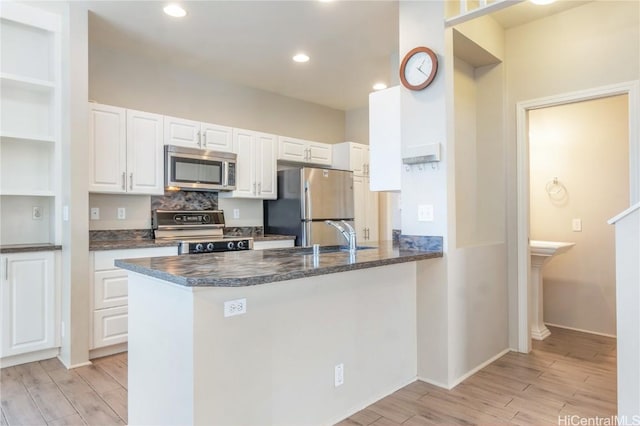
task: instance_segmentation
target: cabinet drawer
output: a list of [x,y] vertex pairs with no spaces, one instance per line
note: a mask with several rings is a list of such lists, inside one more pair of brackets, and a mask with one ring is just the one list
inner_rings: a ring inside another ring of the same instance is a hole
[[118,270],[99,271],[94,274],[94,309],[99,309],[116,307],[121,306],[127,306],[128,302],[128,277],[126,271]]
[[93,331],[93,349],[127,342],[128,338],[128,306],[113,308],[101,309],[94,312]]
[[134,249],[116,250],[98,251],[94,252],[94,271],[115,269],[114,260],[119,259],[164,256],[177,255],[177,246],[175,247],[159,247]]

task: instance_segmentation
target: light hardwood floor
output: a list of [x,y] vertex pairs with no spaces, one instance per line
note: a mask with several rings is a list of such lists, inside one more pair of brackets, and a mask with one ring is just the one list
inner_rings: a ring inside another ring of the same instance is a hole
[[[616,344],[615,339],[555,328],[550,328],[553,334],[542,342],[534,341],[534,349],[530,354],[508,353],[449,391],[418,381],[386,397],[339,423],[340,426],[357,425],[391,426],[400,424],[410,426],[437,424],[521,424],[525,425],[558,424],[559,416],[610,417],[616,414]],[[127,422],[127,354],[120,354],[95,360],[93,365],[68,371],[55,359],[2,369],[0,386],[2,411],[0,425],[121,425]]]

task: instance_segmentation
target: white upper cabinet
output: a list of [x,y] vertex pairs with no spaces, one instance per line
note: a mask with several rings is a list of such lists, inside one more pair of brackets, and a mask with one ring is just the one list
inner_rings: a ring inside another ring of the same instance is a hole
[[207,123],[201,123],[201,148],[209,150],[228,152],[233,152],[233,129],[230,127]]
[[90,177],[89,192],[125,192],[126,164],[126,109],[97,104],[89,104],[89,132],[90,137],[89,154],[91,160],[90,169]]
[[192,148],[229,152],[233,151],[233,129],[229,127],[172,117],[164,116],[164,145],[174,145]]
[[237,155],[236,190],[231,192],[220,192],[219,197],[270,199],[277,199],[277,158],[277,136],[264,133],[241,129],[233,129],[233,143],[234,151]]
[[127,110],[126,157],[127,180],[128,184],[126,191],[133,194],[164,194],[163,136],[163,117],[159,115],[140,111]]
[[401,187],[402,158],[401,153],[401,130],[400,121],[401,93],[400,86],[395,86],[390,88],[370,93],[369,98],[369,133],[371,190],[378,191],[399,191]]
[[2,275],[0,291],[1,321],[2,339],[0,349],[0,357],[4,357],[53,348],[60,345],[57,333],[59,321],[56,303],[58,290],[55,277],[54,252],[11,253],[0,257],[2,264]]
[[89,192],[120,193],[162,195],[164,191],[163,154],[163,117],[155,114],[98,104],[89,103],[90,126],[90,150],[91,168]]
[[352,171],[357,176],[369,176],[369,146],[367,145],[351,142],[346,142],[333,145],[333,167],[337,169],[348,170]]
[[332,166],[332,145],[300,139],[282,136],[278,136],[278,160],[299,163],[327,166]]

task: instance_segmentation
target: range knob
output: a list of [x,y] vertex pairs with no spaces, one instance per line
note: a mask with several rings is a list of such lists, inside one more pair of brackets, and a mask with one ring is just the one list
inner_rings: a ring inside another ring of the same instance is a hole
[[245,246],[245,242],[243,241],[239,241],[237,244],[238,249],[243,249]]
[[214,248],[214,244],[211,242],[210,241],[207,245],[207,251],[212,252]]
[[197,243],[195,247],[195,251],[198,252],[202,252],[204,247],[202,243]]
[[234,242],[228,242],[227,247],[229,250],[233,250],[235,248],[234,246]]

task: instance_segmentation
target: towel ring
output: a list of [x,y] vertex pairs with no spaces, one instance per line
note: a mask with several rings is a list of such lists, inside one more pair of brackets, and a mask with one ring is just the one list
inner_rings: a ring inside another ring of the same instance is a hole
[[552,198],[557,198],[562,197],[563,192],[567,191],[562,182],[561,184],[556,176],[550,181],[546,183],[545,189],[548,195]]

